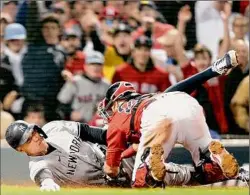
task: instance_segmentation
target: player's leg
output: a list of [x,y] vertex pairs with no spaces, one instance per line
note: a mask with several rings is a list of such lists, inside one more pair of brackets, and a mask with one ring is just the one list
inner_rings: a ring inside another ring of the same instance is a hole
[[214,62],[211,67],[193,76],[182,81],[170,87],[164,91],[165,93],[169,92],[180,91],[185,92],[189,94],[191,93],[208,80],[214,77],[216,77],[225,74],[232,68],[237,66],[238,64],[236,55],[235,51],[229,51],[224,57]]
[[[155,102],[151,103],[149,107],[144,110],[141,121],[141,130],[140,128],[141,136],[140,141],[137,152],[135,161],[132,179],[133,183],[133,187],[143,187],[152,186],[158,185],[163,182],[165,176],[166,170],[165,164],[163,163],[163,159],[168,156],[169,153],[175,144],[175,140],[176,135],[174,131],[171,127],[171,121],[166,118],[165,114],[167,110],[167,105],[162,105],[162,101],[156,100]],[[151,177],[150,182],[146,179]],[[160,96],[167,96],[164,94]],[[148,166],[152,164],[155,166]]]
[[239,167],[237,162],[233,155],[228,152],[219,140],[212,140],[211,136],[210,136],[208,127],[206,123],[205,118],[202,107],[198,103],[195,99],[190,96],[186,95],[182,95],[182,102],[189,105],[189,109],[185,111],[186,107],[183,111],[187,117],[182,120],[179,124],[178,129],[183,138],[183,144],[186,149],[190,151],[195,167],[200,167],[202,172],[200,172],[201,178],[200,183],[209,183],[216,182],[227,179],[233,179],[237,177],[239,171]]

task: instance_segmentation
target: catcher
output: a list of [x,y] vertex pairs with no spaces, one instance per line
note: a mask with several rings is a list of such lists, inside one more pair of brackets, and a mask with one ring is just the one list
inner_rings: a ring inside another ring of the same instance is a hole
[[[137,151],[132,179],[132,187],[147,187],[151,185],[164,185],[164,179],[168,170],[168,165],[163,163],[176,143],[182,144],[191,154],[196,170],[198,182],[203,184],[212,183],[228,179],[234,179],[238,177],[240,168],[236,160],[224,147],[220,142],[212,139],[209,133],[208,127],[205,121],[203,110],[196,100],[187,94],[196,89],[196,87],[213,77],[225,74],[232,68],[238,65],[236,51],[229,51],[223,58],[218,60],[209,68],[201,73],[190,78],[166,90],[165,93],[141,95],[136,92],[132,84],[127,82],[118,82],[111,85],[106,94],[106,98],[99,104],[99,112],[109,125],[107,132],[107,149],[104,170],[110,177],[116,177],[119,173],[119,167],[123,151],[126,150],[128,143],[140,143]],[[184,91],[185,93],[175,91]]]

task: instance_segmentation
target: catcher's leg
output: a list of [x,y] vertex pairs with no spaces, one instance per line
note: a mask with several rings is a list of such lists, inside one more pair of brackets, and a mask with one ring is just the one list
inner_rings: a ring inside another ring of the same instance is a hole
[[165,93],[169,92],[180,91],[185,92],[189,94],[191,93],[208,80],[214,77],[216,77],[225,74],[231,69],[237,66],[238,64],[237,60],[236,53],[235,51],[229,51],[224,57],[214,62],[211,67],[201,72],[174,85],[170,87],[164,91]]

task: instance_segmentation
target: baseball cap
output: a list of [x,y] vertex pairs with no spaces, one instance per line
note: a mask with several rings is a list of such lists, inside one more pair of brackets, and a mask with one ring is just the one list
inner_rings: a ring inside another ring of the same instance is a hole
[[155,10],[157,10],[157,8],[154,2],[152,1],[146,0],[142,0],[141,2],[140,0],[139,10],[141,11],[144,6],[147,6]]
[[124,32],[130,34],[132,32],[131,28],[127,25],[123,23],[120,23],[117,28],[114,29],[114,35],[118,34],[120,32]]
[[100,16],[100,19],[106,19],[104,18],[114,19],[118,18],[119,14],[119,11],[114,7],[112,6],[108,6],[104,8]]
[[104,58],[103,54],[97,51],[90,51],[92,52],[88,52],[86,55],[86,64],[100,64],[100,65],[104,64]]
[[153,43],[152,44],[152,40],[148,37],[144,36],[140,36],[142,37],[137,38],[134,43],[134,46],[137,47],[144,46],[150,48],[151,48]]
[[21,40],[26,39],[27,35],[26,30],[24,26],[18,23],[11,23],[13,24],[8,24],[5,29],[4,34],[4,40],[7,40],[5,41],[16,39]]
[[16,0],[6,0],[2,3],[5,5],[12,3],[16,4],[17,5],[18,5],[18,1]]
[[76,37],[81,38],[82,34],[80,28],[79,28],[76,26],[71,28],[66,28],[63,33],[63,36],[64,38],[69,37]]

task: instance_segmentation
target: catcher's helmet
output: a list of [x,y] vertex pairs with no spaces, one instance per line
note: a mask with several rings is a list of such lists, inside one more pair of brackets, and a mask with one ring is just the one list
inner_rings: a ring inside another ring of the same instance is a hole
[[108,113],[110,111],[111,107],[115,101],[121,100],[125,100],[129,98],[134,95],[138,95],[138,93],[136,93],[136,91],[134,87],[131,83],[122,81],[121,82],[117,82],[111,85],[107,91],[106,93],[106,97],[99,103],[98,107],[98,111],[101,116],[105,119],[107,119],[110,117]]
[[27,142],[28,139],[34,130],[38,132],[42,137],[47,138],[47,136],[43,130],[39,127],[36,125],[32,124],[28,124],[27,122],[20,120],[18,120],[10,125],[7,129],[5,136],[6,140],[11,147],[15,149],[19,146]]

